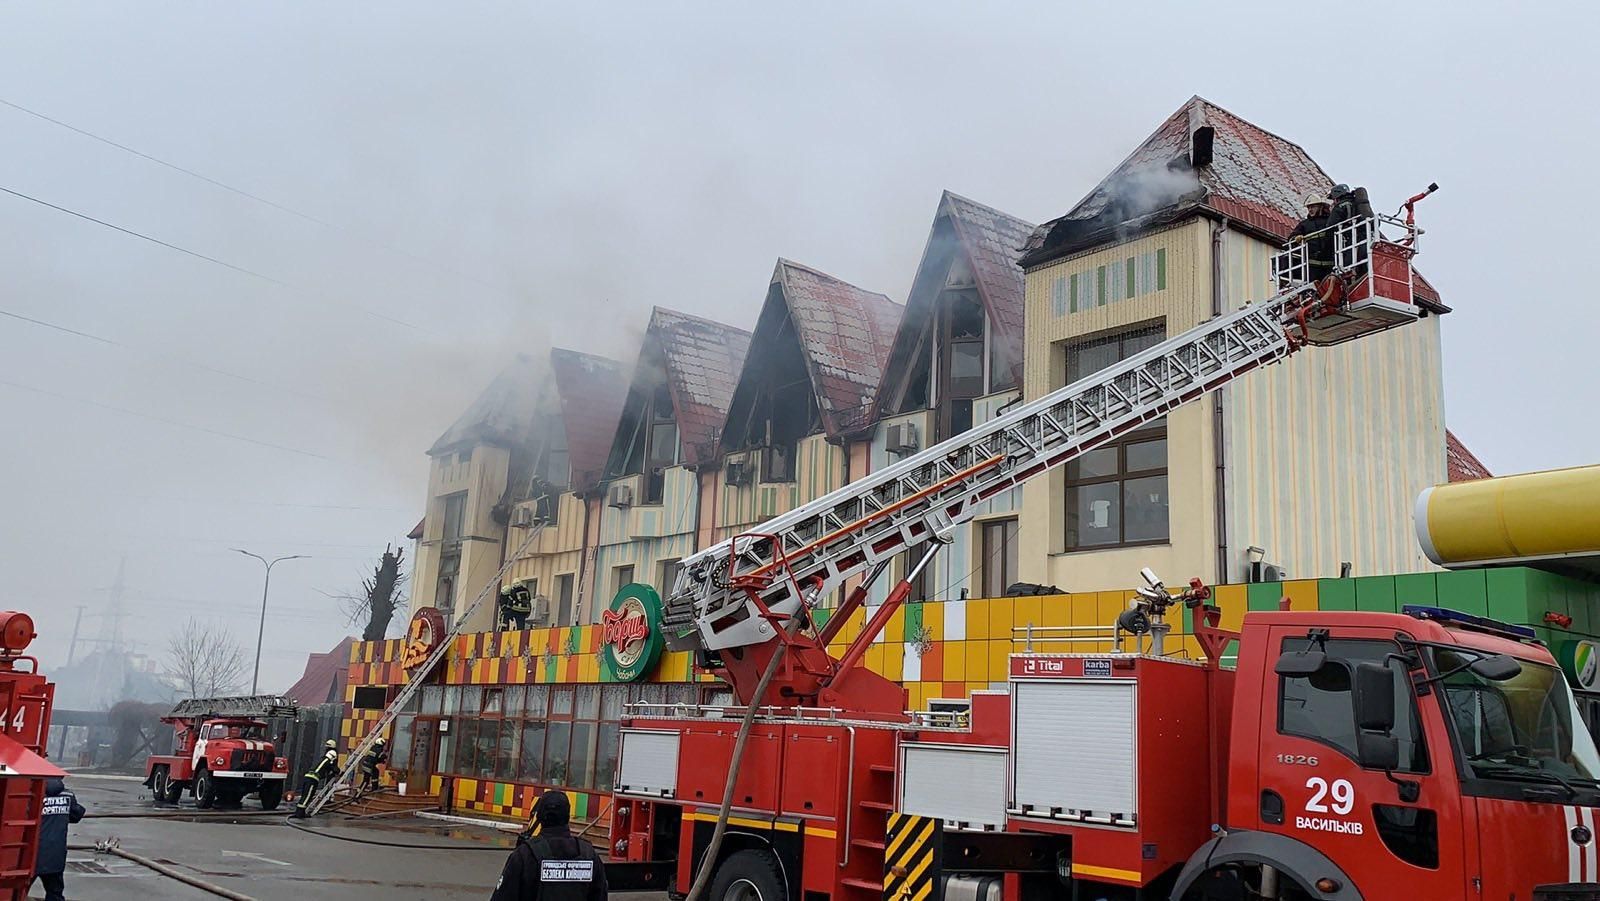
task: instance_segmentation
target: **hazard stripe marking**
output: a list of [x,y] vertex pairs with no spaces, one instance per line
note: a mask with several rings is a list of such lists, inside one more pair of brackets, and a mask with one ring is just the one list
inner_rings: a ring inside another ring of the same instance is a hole
[[1581,879],[1581,851],[1570,835],[1577,822],[1577,813],[1575,808],[1571,806],[1563,806],[1564,819],[1565,823],[1563,837],[1563,841],[1567,848],[1568,864],[1568,883],[1578,883]]
[[931,901],[940,871],[938,860],[942,839],[942,819],[912,815],[895,812],[890,814],[884,856],[884,898],[888,901]]

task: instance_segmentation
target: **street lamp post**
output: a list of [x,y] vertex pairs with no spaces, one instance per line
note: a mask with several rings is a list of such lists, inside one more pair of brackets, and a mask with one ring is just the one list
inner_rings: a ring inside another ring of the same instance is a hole
[[260,555],[238,548],[232,548],[237,552],[256,559],[264,564],[265,572],[260,619],[252,680],[251,695],[253,696],[257,693],[266,608],[272,567],[277,563],[287,560],[308,558],[308,555],[290,555],[268,560]]

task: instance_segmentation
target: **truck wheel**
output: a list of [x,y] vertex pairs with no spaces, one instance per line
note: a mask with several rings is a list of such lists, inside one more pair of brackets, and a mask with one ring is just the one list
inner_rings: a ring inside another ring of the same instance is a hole
[[710,889],[710,901],[786,901],[786,890],[778,863],[770,853],[759,850],[742,850],[726,858],[719,867]]
[[157,804],[167,803],[166,798],[169,782],[169,768],[163,765],[155,767],[152,777],[152,799]]
[[214,778],[209,770],[203,769],[196,773],[193,785],[193,791],[197,808],[202,809],[210,809],[215,805],[217,798],[217,788]]
[[268,811],[274,810],[280,805],[283,795],[283,781],[276,780],[268,782],[263,782],[259,788],[258,795],[262,809]]
[[165,795],[161,798],[165,803],[173,805],[178,805],[180,801],[184,787],[183,781],[171,779],[169,773],[166,783]]

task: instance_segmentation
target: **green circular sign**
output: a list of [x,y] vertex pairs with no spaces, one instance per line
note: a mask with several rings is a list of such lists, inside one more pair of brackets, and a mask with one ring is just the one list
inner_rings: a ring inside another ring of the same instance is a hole
[[1592,640],[1569,640],[1560,646],[1558,656],[1560,663],[1575,687],[1581,690],[1590,691],[1600,689],[1600,648]]
[[602,613],[601,651],[604,662],[617,681],[636,681],[654,669],[665,644],[660,628],[662,607],[659,595],[653,587],[640,583],[631,583],[620,588],[608,609]]

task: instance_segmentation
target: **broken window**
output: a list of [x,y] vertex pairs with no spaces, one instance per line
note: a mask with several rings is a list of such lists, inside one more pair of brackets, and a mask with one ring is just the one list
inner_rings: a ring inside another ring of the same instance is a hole
[[771,444],[764,450],[762,457],[762,482],[789,482],[794,480],[794,459],[796,452],[796,442],[790,442],[785,444]]
[[648,427],[644,471],[643,504],[659,504],[663,500],[665,470],[677,462],[678,442],[678,432],[670,390],[664,382],[657,386],[651,401],[647,418]]
[[458,492],[444,497],[443,526],[442,539],[446,542],[459,541],[463,534],[467,492]]

